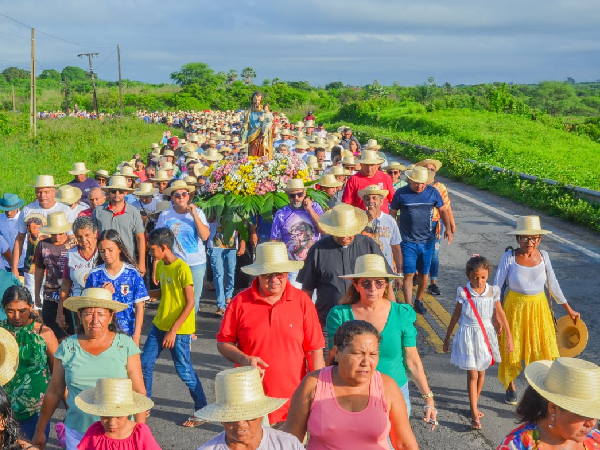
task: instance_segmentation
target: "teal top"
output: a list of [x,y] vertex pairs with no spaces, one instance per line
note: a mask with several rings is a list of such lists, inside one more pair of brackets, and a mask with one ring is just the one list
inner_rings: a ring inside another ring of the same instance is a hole
[[[377,370],[393,378],[400,387],[408,382],[402,348],[407,347],[416,347],[417,330],[414,325],[416,314],[411,305],[392,302],[386,325],[381,333],[382,339],[380,346],[379,359]],[[328,348],[333,349],[333,337],[336,330],[344,323],[355,319],[351,305],[338,305],[331,309],[327,318],[327,326]]]
[[75,403],[75,397],[86,389],[95,388],[97,380],[103,378],[128,378],[127,367],[128,358],[141,352],[130,337],[124,334],[117,333],[110,347],[95,357],[81,348],[77,335],[68,336],[59,346],[54,356],[61,361],[64,369],[66,386],[68,390],[67,404],[68,408],[65,421],[65,425],[72,429],[84,434],[93,423],[99,421],[100,417],[85,413],[78,408]]

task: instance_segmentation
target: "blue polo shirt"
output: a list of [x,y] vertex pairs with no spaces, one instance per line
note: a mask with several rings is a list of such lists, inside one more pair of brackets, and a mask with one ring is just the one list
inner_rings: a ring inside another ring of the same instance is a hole
[[428,242],[435,239],[435,228],[432,221],[434,207],[441,208],[444,204],[442,197],[437,189],[429,185],[420,193],[414,192],[408,185],[396,190],[391,203],[391,209],[400,211],[399,225],[402,241],[420,244]]

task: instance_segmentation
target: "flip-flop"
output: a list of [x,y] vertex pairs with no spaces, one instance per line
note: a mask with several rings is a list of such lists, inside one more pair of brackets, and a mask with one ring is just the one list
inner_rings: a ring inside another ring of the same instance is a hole
[[471,430],[481,430],[482,428],[481,424],[479,420],[480,419],[471,419]]
[[[189,416],[187,420],[181,425],[189,428],[193,428],[198,427],[208,422],[206,421],[194,416]],[[190,424],[188,425],[185,424],[189,422]]]

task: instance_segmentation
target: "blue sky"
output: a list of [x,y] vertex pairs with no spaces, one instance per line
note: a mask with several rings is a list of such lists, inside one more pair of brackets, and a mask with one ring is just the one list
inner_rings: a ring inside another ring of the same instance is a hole
[[[156,83],[169,82],[169,74],[189,62],[205,62],[217,71],[254,67],[259,85],[263,79],[306,80],[317,86],[336,81],[361,86],[378,79],[384,84],[418,85],[433,75],[437,83],[470,84],[498,81],[525,83],[572,78],[578,81],[600,80],[600,2],[596,0],[534,0],[520,1],[456,0],[452,1],[358,0],[305,0],[301,2],[261,0],[213,1],[102,0],[95,2],[76,0],[21,0],[0,3],[0,12],[46,33],[81,45],[74,45],[37,33],[36,54],[38,74],[44,69],[74,65],[87,69],[87,60],[77,58],[77,53],[100,52],[93,65],[100,79],[117,80],[116,44],[120,44],[123,78]],[[0,16],[0,70],[12,65],[28,68],[30,59],[30,30]]]

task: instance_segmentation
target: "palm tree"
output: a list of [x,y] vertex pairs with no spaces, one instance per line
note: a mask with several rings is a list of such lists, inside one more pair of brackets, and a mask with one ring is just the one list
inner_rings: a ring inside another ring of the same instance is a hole
[[238,76],[238,72],[234,69],[231,69],[227,74],[227,84],[230,85],[237,80]]
[[244,68],[241,74],[245,84],[247,85],[251,85],[253,81],[253,80],[256,76],[256,73],[254,69],[250,67],[245,67],[247,68]]

